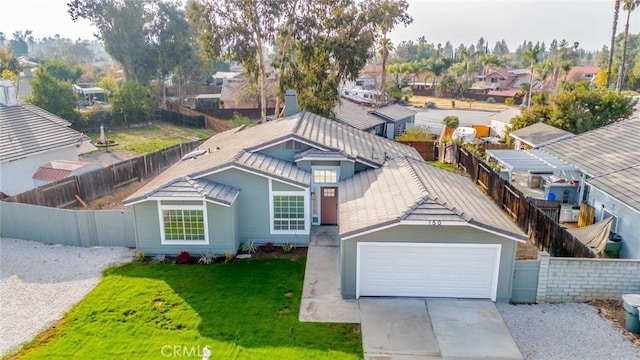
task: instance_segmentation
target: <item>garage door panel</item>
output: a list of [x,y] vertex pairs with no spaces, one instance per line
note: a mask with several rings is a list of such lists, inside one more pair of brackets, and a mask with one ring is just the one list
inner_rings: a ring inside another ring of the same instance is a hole
[[495,299],[501,245],[454,244],[358,243],[358,296],[397,296],[432,297],[488,298]]

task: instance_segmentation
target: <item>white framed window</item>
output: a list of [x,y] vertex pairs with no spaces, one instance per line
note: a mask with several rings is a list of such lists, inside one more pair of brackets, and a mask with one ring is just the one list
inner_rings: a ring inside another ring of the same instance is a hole
[[159,203],[159,212],[161,236],[161,243],[169,245],[205,245],[209,243],[208,238],[208,229],[206,209],[206,204],[198,205],[163,205]]
[[335,169],[314,169],[313,172],[313,178],[314,183],[337,183],[338,179],[338,171]]
[[304,231],[306,226],[305,209],[305,202],[304,195],[274,194],[272,198],[273,214],[273,221],[272,226],[274,231]]

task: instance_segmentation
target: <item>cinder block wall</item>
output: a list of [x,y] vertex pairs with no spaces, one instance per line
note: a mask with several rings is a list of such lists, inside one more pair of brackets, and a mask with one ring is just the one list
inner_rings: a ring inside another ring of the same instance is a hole
[[537,302],[580,302],[595,299],[620,299],[621,295],[631,293],[640,293],[640,259],[597,259],[575,258],[557,258],[541,253],[539,257],[540,261],[540,271],[538,285]]

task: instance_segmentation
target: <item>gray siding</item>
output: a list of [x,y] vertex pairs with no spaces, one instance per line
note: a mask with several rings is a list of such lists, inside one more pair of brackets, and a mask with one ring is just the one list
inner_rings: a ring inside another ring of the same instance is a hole
[[305,151],[312,148],[302,143],[299,143],[303,145],[301,149],[286,149],[286,143],[281,143],[259,151],[260,153],[283,160],[283,161],[294,162],[294,156],[298,153]]
[[603,208],[617,216],[618,220],[617,232],[622,236],[622,241],[620,257],[625,258],[640,258],[640,212],[634,210],[612,197],[593,187],[590,187],[589,198],[588,203],[596,209],[596,220],[602,220]]
[[354,162],[344,161],[342,161],[340,165],[340,175],[341,179],[351,178],[354,174],[354,169],[355,165]]
[[[231,252],[235,254],[237,251],[237,242],[234,222],[233,218],[235,203],[231,208],[211,203],[207,203],[207,212],[209,236],[209,245],[165,245],[161,244],[160,220],[156,201],[148,201],[134,205],[138,250],[142,251],[147,255],[157,255],[161,254],[170,255],[176,255],[183,251],[187,251],[192,254],[203,254],[209,252],[218,255],[223,255],[227,252]],[[163,201],[162,204],[167,205],[172,204],[179,205],[181,202],[175,202]]]
[[135,247],[134,215],[132,211],[124,210],[99,210],[95,211],[83,210],[69,210],[17,203],[0,202],[0,236],[4,237],[75,246],[116,246]]
[[343,241],[341,246],[342,258],[342,294],[344,298],[355,298],[356,278],[356,254],[357,242],[391,242],[436,243],[463,243],[502,244],[496,301],[501,302],[508,302],[511,298],[516,246],[515,241],[507,239],[479,230],[469,227],[439,226],[427,226],[401,225]]
[[[210,175],[208,179],[219,183],[238,188],[241,190],[235,204],[238,208],[239,217],[236,219],[239,223],[237,226],[239,230],[237,236],[240,243],[253,240],[258,244],[263,244],[267,242],[272,242],[276,244],[283,244],[288,242],[295,243],[299,245],[306,245],[309,241],[309,235],[270,235],[269,202],[269,197],[268,179],[263,177],[235,169],[230,169],[223,172]],[[286,184],[273,181],[273,186],[274,190],[278,189],[284,191],[300,191],[300,189]]]

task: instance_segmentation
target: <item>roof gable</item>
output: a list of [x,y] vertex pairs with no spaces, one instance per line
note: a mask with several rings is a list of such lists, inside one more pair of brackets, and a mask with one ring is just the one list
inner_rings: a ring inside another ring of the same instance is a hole
[[468,179],[462,175],[439,169],[423,161],[409,158],[401,158],[388,161],[382,168],[361,172],[348,179],[341,181],[340,230],[342,238],[403,221],[427,222],[431,221],[456,222],[462,224],[470,224],[514,238],[525,239],[524,235],[510,219],[487,197],[478,191]]

